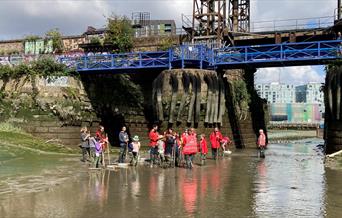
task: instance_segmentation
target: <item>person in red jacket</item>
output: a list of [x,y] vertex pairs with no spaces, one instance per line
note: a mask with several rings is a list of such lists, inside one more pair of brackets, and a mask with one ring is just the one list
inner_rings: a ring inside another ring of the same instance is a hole
[[183,142],[184,146],[183,149],[183,153],[185,156],[187,166],[190,170],[192,168],[193,164],[192,165],[193,159],[194,157],[197,152],[198,148],[197,147],[197,139],[196,134],[193,128],[192,128],[188,131],[188,135],[186,136],[184,136],[184,140]]
[[158,126],[159,125],[153,125],[153,127],[149,133],[150,145],[150,159],[151,167],[153,163],[155,163],[157,155],[158,155],[158,148],[157,143],[159,139]]
[[210,139],[212,151],[212,158],[215,159],[216,159],[218,154],[218,150],[220,147],[220,143],[222,139],[222,135],[218,128],[216,127],[212,133],[210,135]]
[[203,165],[206,159],[206,156],[208,152],[207,142],[205,138],[205,134],[201,134],[201,137],[199,145],[200,145],[200,149],[201,155],[202,165]]

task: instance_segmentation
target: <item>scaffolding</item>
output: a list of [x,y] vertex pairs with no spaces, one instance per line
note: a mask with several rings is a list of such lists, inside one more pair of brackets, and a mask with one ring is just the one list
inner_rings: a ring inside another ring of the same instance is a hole
[[250,0],[229,0],[229,21],[230,31],[235,32],[250,32]]
[[192,39],[200,39],[207,40],[205,39],[215,38],[219,40],[223,40],[223,35],[224,31],[227,26],[227,7],[226,0],[193,0],[193,9],[192,32]]
[[229,34],[229,33],[246,32],[250,32],[250,0],[193,0],[193,6],[192,27],[185,28],[187,32],[191,35],[192,41],[212,41],[221,43],[225,41],[233,41]]

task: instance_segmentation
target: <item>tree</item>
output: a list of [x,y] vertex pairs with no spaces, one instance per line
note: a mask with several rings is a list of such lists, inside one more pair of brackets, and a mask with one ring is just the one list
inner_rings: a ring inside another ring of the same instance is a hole
[[48,31],[45,35],[47,40],[50,39],[52,40],[52,44],[54,53],[58,53],[63,52],[63,45],[62,34],[60,33],[58,28],[56,28]]
[[107,19],[107,28],[105,36],[105,44],[110,44],[114,46],[113,52],[117,53],[122,52],[126,52],[131,50],[133,46],[133,29],[131,23],[131,21],[125,16],[121,16],[113,15]]

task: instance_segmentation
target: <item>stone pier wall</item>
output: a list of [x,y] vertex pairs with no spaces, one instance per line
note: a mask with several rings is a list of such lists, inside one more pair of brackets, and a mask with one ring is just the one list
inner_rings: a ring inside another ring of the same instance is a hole
[[[1,95],[0,108],[0,122],[10,122],[39,137],[72,146],[78,146],[80,142],[79,131],[82,126],[89,126],[93,135],[100,124],[105,126],[112,145],[117,146],[118,142],[117,136],[122,126],[127,126],[130,135],[139,135],[144,146],[148,144],[148,132],[152,125],[156,123],[160,125],[161,133],[169,127],[173,127],[177,132],[183,132],[185,128],[193,127],[197,129],[197,134],[206,133],[207,139],[215,126],[220,127],[222,133],[234,139],[234,143],[238,148],[249,147],[255,147],[256,136],[255,132],[260,126],[256,125],[253,112],[250,108],[251,104],[238,113],[236,107],[232,107],[233,102],[229,88],[230,82],[236,80],[245,80],[245,71],[226,71],[225,73],[206,70],[192,69],[183,70],[147,71],[131,74],[82,74],[80,78],[66,77],[52,78],[24,77],[7,81],[0,81],[0,91]],[[254,72],[249,72],[252,77]]]
[[325,109],[326,107],[325,116],[325,125],[324,136],[326,148],[326,153],[332,153],[342,149],[342,107],[341,103],[342,89],[341,90],[342,84],[342,68],[341,64],[336,64],[332,65],[329,65],[328,68],[325,85],[324,91],[325,99]]

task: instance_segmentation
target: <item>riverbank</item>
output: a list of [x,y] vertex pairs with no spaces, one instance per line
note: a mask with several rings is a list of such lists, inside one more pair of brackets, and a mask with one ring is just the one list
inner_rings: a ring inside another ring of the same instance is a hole
[[272,129],[267,131],[269,143],[287,143],[292,142],[298,140],[313,138],[315,138],[317,137],[316,132],[316,130],[274,130]]

